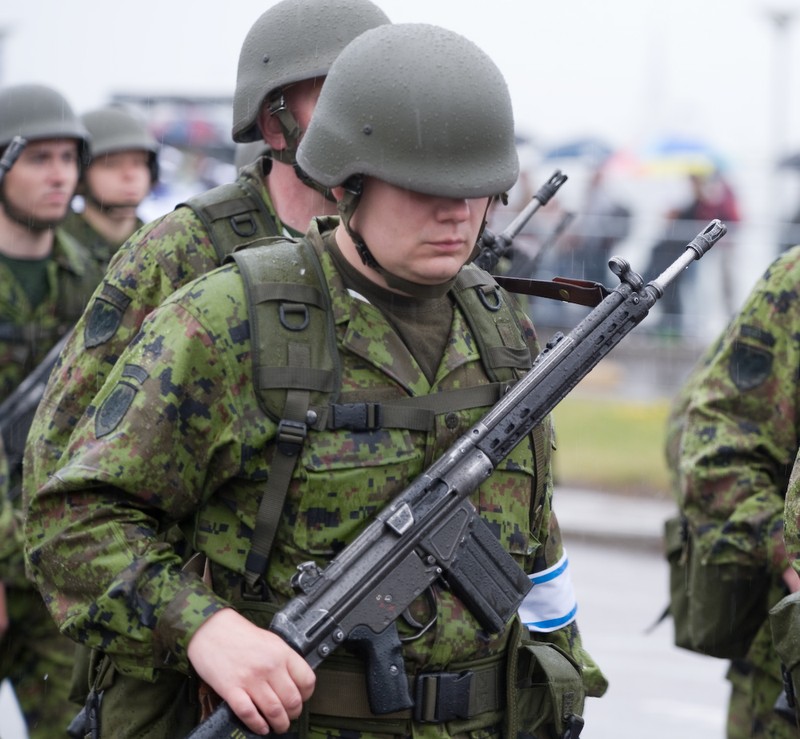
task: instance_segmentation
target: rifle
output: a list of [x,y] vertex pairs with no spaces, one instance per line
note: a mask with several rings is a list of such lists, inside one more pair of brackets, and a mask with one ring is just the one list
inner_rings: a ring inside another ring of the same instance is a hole
[[0,184],[5,175],[11,168],[18,158],[27,144],[27,140],[20,136],[15,136],[6,147],[0,160]]
[[500,234],[495,235],[485,228],[479,242],[480,251],[473,261],[473,263],[485,270],[491,272],[495,269],[499,261],[509,250],[514,239],[538,209],[548,203],[558,190],[568,178],[557,169],[549,180],[541,187],[528,204],[519,214]]
[[[529,578],[503,548],[468,499],[518,443],[530,433],[577,384],[620,340],[645,318],[664,290],[692,261],[701,258],[728,230],[719,220],[714,220],[687,245],[683,255],[647,285],[625,260],[614,256],[608,265],[620,282],[568,335],[555,334],[527,374],[464,435],[382,510],[324,569],[312,562],[301,564],[291,582],[298,594],[275,615],[270,628],[316,668],[343,643],[366,655],[368,695],[372,713],[381,714],[414,706],[402,662],[401,646],[395,622],[412,602],[436,581],[444,582],[464,603],[487,632],[502,632],[531,586]],[[186,739],[254,738],[224,702]]]
[[[61,352],[65,345],[71,332],[68,332],[50,349],[44,358],[0,405],[0,434],[7,459],[12,481],[15,477],[15,472],[21,471],[26,440],[37,408],[43,396],[48,380]],[[18,495],[19,490],[16,486],[9,494],[12,499]]]

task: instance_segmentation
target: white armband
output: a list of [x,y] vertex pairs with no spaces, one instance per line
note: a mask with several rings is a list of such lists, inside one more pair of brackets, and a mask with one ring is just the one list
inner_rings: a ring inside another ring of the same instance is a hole
[[565,551],[558,563],[548,569],[528,575],[534,586],[523,601],[519,609],[519,614],[524,625],[531,631],[544,632],[551,632],[566,626],[575,619],[577,611],[577,603],[571,579],[567,555]]

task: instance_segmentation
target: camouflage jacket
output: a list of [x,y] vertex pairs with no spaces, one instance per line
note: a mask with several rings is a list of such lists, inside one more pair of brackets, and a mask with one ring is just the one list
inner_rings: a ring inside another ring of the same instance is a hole
[[71,327],[80,316],[92,293],[102,278],[102,272],[79,243],[60,228],[55,230],[52,256],[47,265],[49,289],[45,299],[34,309],[21,286],[8,267],[0,263],[0,401],[4,400],[42,359],[49,350]]
[[[5,400],[36,366],[59,339],[77,320],[102,276],[102,272],[79,243],[59,228],[55,232],[52,256],[47,265],[48,293],[39,306],[32,307],[22,287],[8,268],[0,263],[0,401]],[[5,499],[11,487],[19,484],[18,471],[9,469],[3,452],[0,474],[0,492],[4,500],[4,511],[0,518],[0,536],[4,541],[0,553],[0,580],[21,587],[30,587],[25,577],[18,520],[20,512],[18,502],[12,503]]]
[[800,438],[800,384],[797,377],[800,364],[800,248],[789,251],[774,262],[756,285],[741,310],[692,375],[678,402],[686,407],[682,430],[674,427],[674,437],[680,439],[680,505],[697,535],[697,544],[710,563],[769,568],[777,577],[789,565],[783,540],[783,515],[785,490]]
[[[99,233],[89,222],[82,213],[71,211],[61,226],[88,250],[96,261],[105,269],[122,244],[111,242]],[[144,222],[137,218],[134,232],[143,226]]]
[[[102,386],[111,368],[138,331],[146,315],[182,286],[219,266],[220,259],[206,228],[191,208],[180,207],[144,227],[118,251],[63,351],[51,377],[31,428],[25,452],[23,487],[23,498],[30,496],[56,468],[73,428],[93,397]],[[261,194],[269,212],[274,213],[269,195],[254,165],[243,169],[239,177],[251,183]]]
[[[70,458],[31,501],[26,526],[29,565],[54,617],[68,636],[106,651],[122,671],[148,680],[164,664],[187,670],[186,648],[192,635],[210,615],[239,599],[251,532],[275,447],[276,424],[259,409],[252,373],[250,325],[242,281],[236,265],[228,265],[184,287],[145,320],[142,331],[114,368],[70,440]],[[289,581],[298,564],[312,559],[324,565],[363,524],[470,427],[486,409],[472,409],[438,415],[433,433],[386,428],[370,432],[318,430],[309,433],[290,486],[267,575],[268,586],[280,603],[293,595]],[[465,317],[455,308],[449,341],[432,385],[380,310],[348,293],[327,252],[322,265],[330,291],[344,395],[390,399],[487,384],[487,378]],[[473,502],[515,559],[528,572],[543,570],[559,561],[563,548],[551,506],[550,445],[544,444],[546,482],[536,500],[534,443],[523,441],[473,496]],[[403,645],[407,667],[431,669],[504,651],[506,635],[488,638],[457,597],[440,589],[435,607],[421,597],[410,609],[419,622],[427,622],[432,606],[439,615],[435,625],[421,639]],[[158,534],[178,521],[196,548],[212,562],[213,590],[197,576],[181,571],[181,557],[158,541]],[[600,675],[583,650],[574,627],[541,636],[569,650],[595,679]],[[532,325],[522,312],[518,316],[531,351],[538,350]],[[537,430],[549,441],[549,422]],[[318,244],[321,237],[312,229],[308,237]]]

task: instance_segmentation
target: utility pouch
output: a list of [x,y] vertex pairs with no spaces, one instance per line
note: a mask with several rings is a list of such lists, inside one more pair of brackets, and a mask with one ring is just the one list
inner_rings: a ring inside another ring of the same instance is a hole
[[679,517],[668,521],[665,528],[667,556],[670,574],[670,608],[675,626],[675,642],[677,646],[711,656],[728,659],[740,659],[745,657],[756,634],[767,618],[771,578],[767,569],[746,567],[734,564],[710,564],[698,549],[685,519]]
[[509,662],[509,686],[507,721],[505,736],[514,737],[520,732],[563,739],[577,739],[584,724],[582,716],[585,699],[585,690],[578,665],[557,646],[523,639]]
[[795,592],[785,597],[774,606],[769,612],[769,618],[773,643],[782,664],[787,709],[792,710],[795,714],[795,724],[798,725],[797,708],[800,703],[800,592]]

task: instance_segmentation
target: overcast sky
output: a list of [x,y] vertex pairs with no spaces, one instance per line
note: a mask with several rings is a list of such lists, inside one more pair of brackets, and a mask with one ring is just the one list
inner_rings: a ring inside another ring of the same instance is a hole
[[[493,57],[506,76],[513,96],[519,129],[546,144],[585,134],[599,134],[619,146],[639,146],[663,134],[685,134],[709,139],[735,161],[761,157],[775,149],[777,136],[791,148],[800,147],[800,95],[794,93],[800,74],[793,74],[800,50],[800,0],[492,0],[486,3],[469,3],[462,0],[376,0],[394,22],[420,21],[444,25],[469,37]],[[234,85],[240,44],[251,24],[272,2],[248,0],[175,2],[168,0],[113,2],[105,0],[6,0],[0,7],[0,26],[7,34],[0,72],[0,84],[40,81],[61,89],[79,112],[104,102],[112,92],[230,93]],[[767,10],[797,11],[797,18],[782,35],[777,32]],[[776,88],[785,102],[776,103]]]

